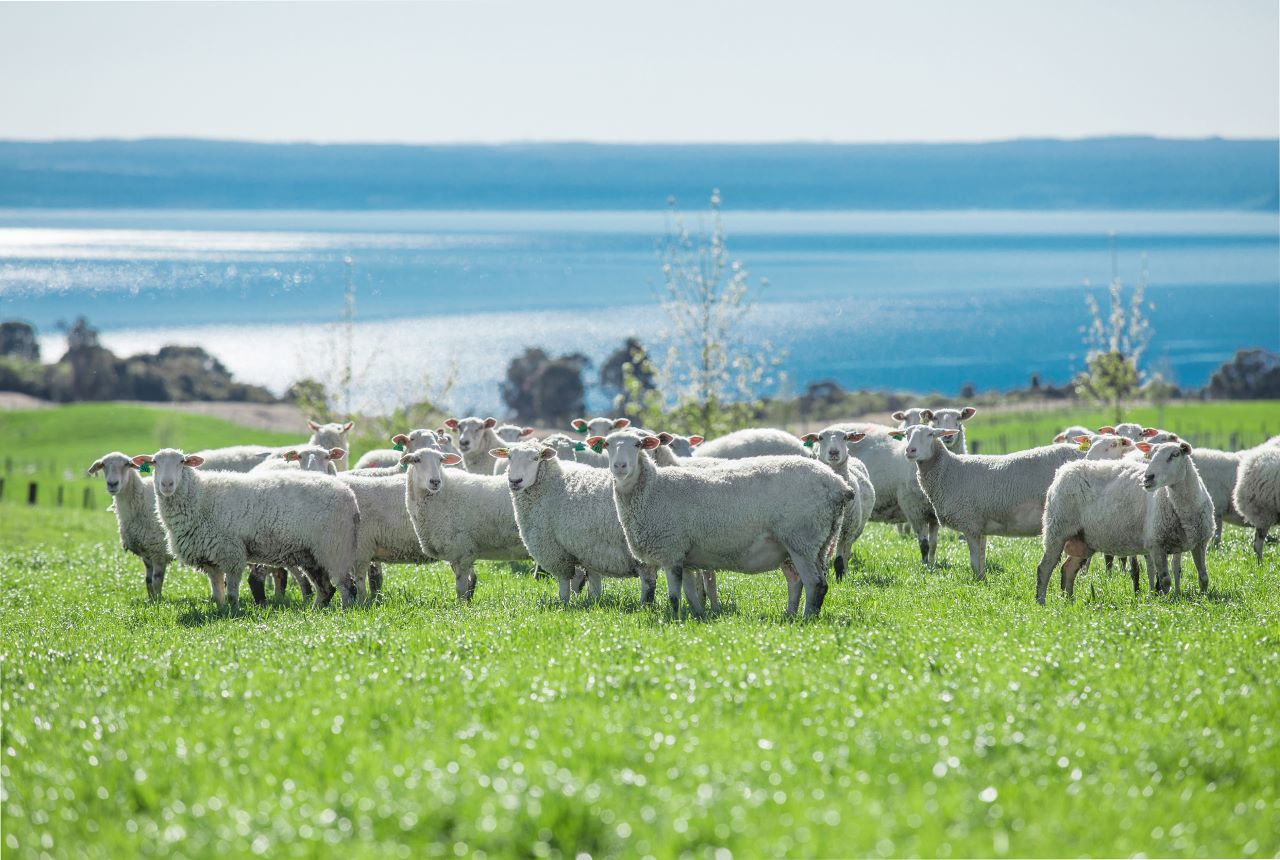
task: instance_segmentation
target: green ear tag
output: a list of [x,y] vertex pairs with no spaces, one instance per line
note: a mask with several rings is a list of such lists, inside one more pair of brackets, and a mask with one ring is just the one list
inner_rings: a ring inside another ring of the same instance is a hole
[[584,442],[574,443],[573,449],[576,451],[581,451],[586,450],[587,446]]
[[139,466],[138,470],[140,475],[147,475],[152,473],[152,468],[150,463],[144,463]]
[[802,440],[802,444],[807,448],[811,448],[813,444],[813,440],[804,439],[806,440]]
[[393,446],[393,450],[400,452],[404,451],[404,447],[403,443],[395,443]]
[[579,428],[575,427],[573,428],[574,432],[581,434],[587,433],[590,428],[586,426]]
[[599,442],[591,446],[592,450],[598,454],[602,454],[604,449],[604,442]]

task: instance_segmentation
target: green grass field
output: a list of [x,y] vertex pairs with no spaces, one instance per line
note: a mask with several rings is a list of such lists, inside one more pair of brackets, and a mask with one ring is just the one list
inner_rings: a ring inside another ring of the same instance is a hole
[[0,560],[5,596],[0,614],[2,841],[5,856],[420,856],[644,856],[1079,855],[1274,856],[1280,852],[1280,551],[1269,545],[1264,566],[1253,561],[1246,531],[1229,526],[1223,547],[1210,553],[1211,593],[1134,597],[1126,576],[1094,570],[1079,580],[1075,599],[1033,603],[1037,541],[993,538],[987,582],[973,582],[962,541],[946,536],[934,571],[921,568],[913,541],[874,525],[854,549],[859,560],[814,623],[788,622],[782,575],[721,575],[725,612],[700,623],[639,606],[637,583],[608,582],[602,604],[559,607],[553,584],[502,564],[482,564],[476,601],[460,607],[443,565],[391,567],[382,604],[350,611],[303,609],[297,599],[218,613],[209,601],[207,579],[179,565],[171,568],[161,603],[146,601],[140,563],[120,550],[110,513],[0,503]]

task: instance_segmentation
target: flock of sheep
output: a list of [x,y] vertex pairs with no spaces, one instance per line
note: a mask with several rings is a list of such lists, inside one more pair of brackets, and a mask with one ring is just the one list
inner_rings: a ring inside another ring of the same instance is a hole
[[574,420],[575,437],[559,433],[534,441],[534,430],[471,417],[393,437],[394,448],[368,452],[348,469],[350,424],[310,424],[311,438],[297,447],[240,446],[187,454],[174,448],[136,457],[113,451],[92,464],[89,475],[103,474],[119,524],[122,546],[144,562],[148,595],[159,599],[167,566],[175,558],[207,574],[215,602],[237,601],[245,568],[254,600],[264,603],[268,577],[281,595],[291,577],[321,607],[337,592],[344,607],[378,596],[383,564],[449,562],[459,599],[470,600],[476,589],[476,560],[529,560],[558,580],[561,600],[586,587],[598,598],[603,577],[639,577],[643,603],[654,601],[659,569],[666,575],[670,608],[678,613],[682,591],[693,616],[717,609],[716,571],[783,571],[788,585],[787,614],[795,615],[803,591],[806,617],[819,614],[827,589],[827,565],[842,579],[854,544],[869,520],[897,523],[915,534],[923,564],[934,563],[940,525],[956,530],[968,544],[973,573],[983,579],[987,536],[1042,536],[1045,552],[1037,570],[1037,601],[1044,603],[1049,580],[1062,559],[1061,584],[1067,595],[1094,553],[1128,560],[1136,592],[1140,586],[1139,556],[1145,556],[1151,590],[1180,589],[1181,553],[1191,553],[1202,591],[1207,589],[1206,548],[1220,538],[1223,519],[1255,528],[1254,549],[1261,562],[1267,531],[1280,521],[1280,436],[1241,453],[1194,449],[1174,433],[1129,423],[1095,431],[1071,426],[1048,445],[1006,455],[968,455],[964,427],[975,408],[895,412],[899,426],[840,425],[799,437],[766,427],[739,431],[711,441],[633,428],[624,417]]

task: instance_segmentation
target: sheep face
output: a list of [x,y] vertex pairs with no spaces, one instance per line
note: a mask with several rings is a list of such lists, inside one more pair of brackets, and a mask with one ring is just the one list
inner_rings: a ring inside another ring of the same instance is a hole
[[108,493],[113,496],[117,494],[124,485],[129,476],[129,472],[138,468],[128,456],[119,452],[112,452],[97,460],[89,467],[87,474],[92,476],[102,472]]
[[476,417],[469,417],[462,419],[449,419],[444,425],[458,433],[458,447],[461,452],[466,453],[482,445],[481,438],[485,430],[497,426],[496,419],[490,417],[483,419]]
[[145,463],[153,466],[155,471],[154,486],[159,494],[167,497],[172,495],[177,491],[187,467],[194,468],[199,466],[204,462],[203,458],[196,455],[186,455],[180,450],[170,448],[160,450],[154,455],[139,455],[131,459],[133,463],[140,466]]
[[428,429],[415,429],[406,434],[397,434],[391,438],[391,442],[402,446],[403,451],[413,452],[428,448],[441,448],[438,432]]
[[588,438],[587,444],[601,449],[608,453],[610,464],[610,472],[617,486],[621,489],[626,489],[632,486],[638,478],[640,470],[639,459],[643,450],[652,450],[660,445],[661,441],[658,436],[626,430],[612,433],[607,437],[592,436]]
[[704,437],[698,435],[688,436],[682,436],[674,434],[659,434],[661,439],[664,436],[669,437],[669,441],[663,441],[663,444],[669,446],[677,457],[693,457],[693,448],[695,448],[704,441]]
[[1153,446],[1144,442],[1137,445],[1148,455],[1150,461],[1143,478],[1143,488],[1152,492],[1175,483],[1184,478],[1189,467],[1192,450],[1190,445],[1184,442],[1171,442]]
[[630,426],[630,419],[623,418],[613,419],[605,417],[598,417],[591,419],[577,418],[570,424],[577,433],[585,434],[589,437],[603,437],[615,431],[621,430]]
[[328,449],[342,448],[345,452],[348,446],[347,433],[353,428],[353,422],[320,424],[314,421],[308,421],[308,426],[312,431],[311,444]]
[[346,457],[346,450],[340,447],[329,449],[318,446],[306,446],[301,448],[284,452],[280,456],[284,459],[291,462],[297,462],[301,470],[320,473],[327,473],[329,461],[339,462]]
[[1089,460],[1112,460],[1121,458],[1135,450],[1135,444],[1130,438],[1109,434],[1100,434],[1088,436],[1081,436],[1076,439],[1082,446],[1088,444],[1088,449],[1084,459]]
[[1141,424],[1131,423],[1122,423],[1113,427],[1109,426],[1098,428],[1098,434],[1111,434],[1124,437],[1136,442],[1156,435],[1159,431],[1153,428],[1143,428]]
[[555,450],[557,456],[564,460],[570,461],[574,461],[574,451],[579,443],[565,434],[560,433],[556,433],[542,439],[541,444]]
[[420,451],[404,454],[400,460],[400,465],[408,467],[408,480],[416,492],[423,495],[433,495],[441,489],[444,479],[444,466],[456,465],[462,459],[460,455],[452,453],[444,453],[434,449],[424,449]]
[[1092,431],[1080,425],[1072,425],[1054,437],[1054,443],[1070,443],[1074,444],[1079,436],[1090,436],[1094,435]]
[[914,461],[925,461],[933,458],[936,453],[935,443],[941,444],[943,440],[955,435],[958,431],[921,425],[914,425],[902,431],[896,431],[888,435],[900,439],[905,439],[905,454],[908,459]]
[[930,423],[934,419],[934,414],[931,410],[924,408],[915,407],[904,410],[901,410],[893,413],[891,417],[900,422],[900,429],[919,424],[921,425]]
[[813,436],[812,445],[817,459],[834,467],[838,466],[847,460],[849,453],[848,443],[850,434],[842,429],[829,428],[818,434],[809,434],[804,441],[809,442]]
[[958,432],[961,428],[962,423],[975,415],[977,410],[973,407],[966,407],[962,409],[947,408],[937,410],[932,413],[932,424],[935,428],[955,430],[957,434],[948,438],[943,439],[948,448],[954,449],[960,439]]
[[514,493],[527,489],[536,483],[542,462],[555,458],[557,454],[555,449],[540,443],[530,443],[517,444],[510,448],[493,449],[489,453],[496,458],[505,458],[509,460],[509,465],[506,473],[510,490]]
[[496,428],[495,433],[504,443],[511,444],[530,439],[535,432],[533,427],[523,427],[515,425],[503,425]]
[[1149,436],[1144,439],[1148,444],[1155,445],[1168,442],[1176,442],[1181,441],[1179,435],[1167,431],[1159,430],[1153,435]]

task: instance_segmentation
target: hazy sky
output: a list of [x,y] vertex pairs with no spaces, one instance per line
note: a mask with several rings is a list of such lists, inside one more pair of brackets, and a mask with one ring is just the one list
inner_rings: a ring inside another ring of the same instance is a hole
[[696,2],[521,2],[194,4],[0,3],[0,139],[183,136],[269,140],[434,142],[536,140],[658,141],[779,141],[980,140],[1030,136],[1075,137],[1129,133],[1175,136],[1274,137],[1280,128],[1280,24],[1276,0],[1045,2]]

